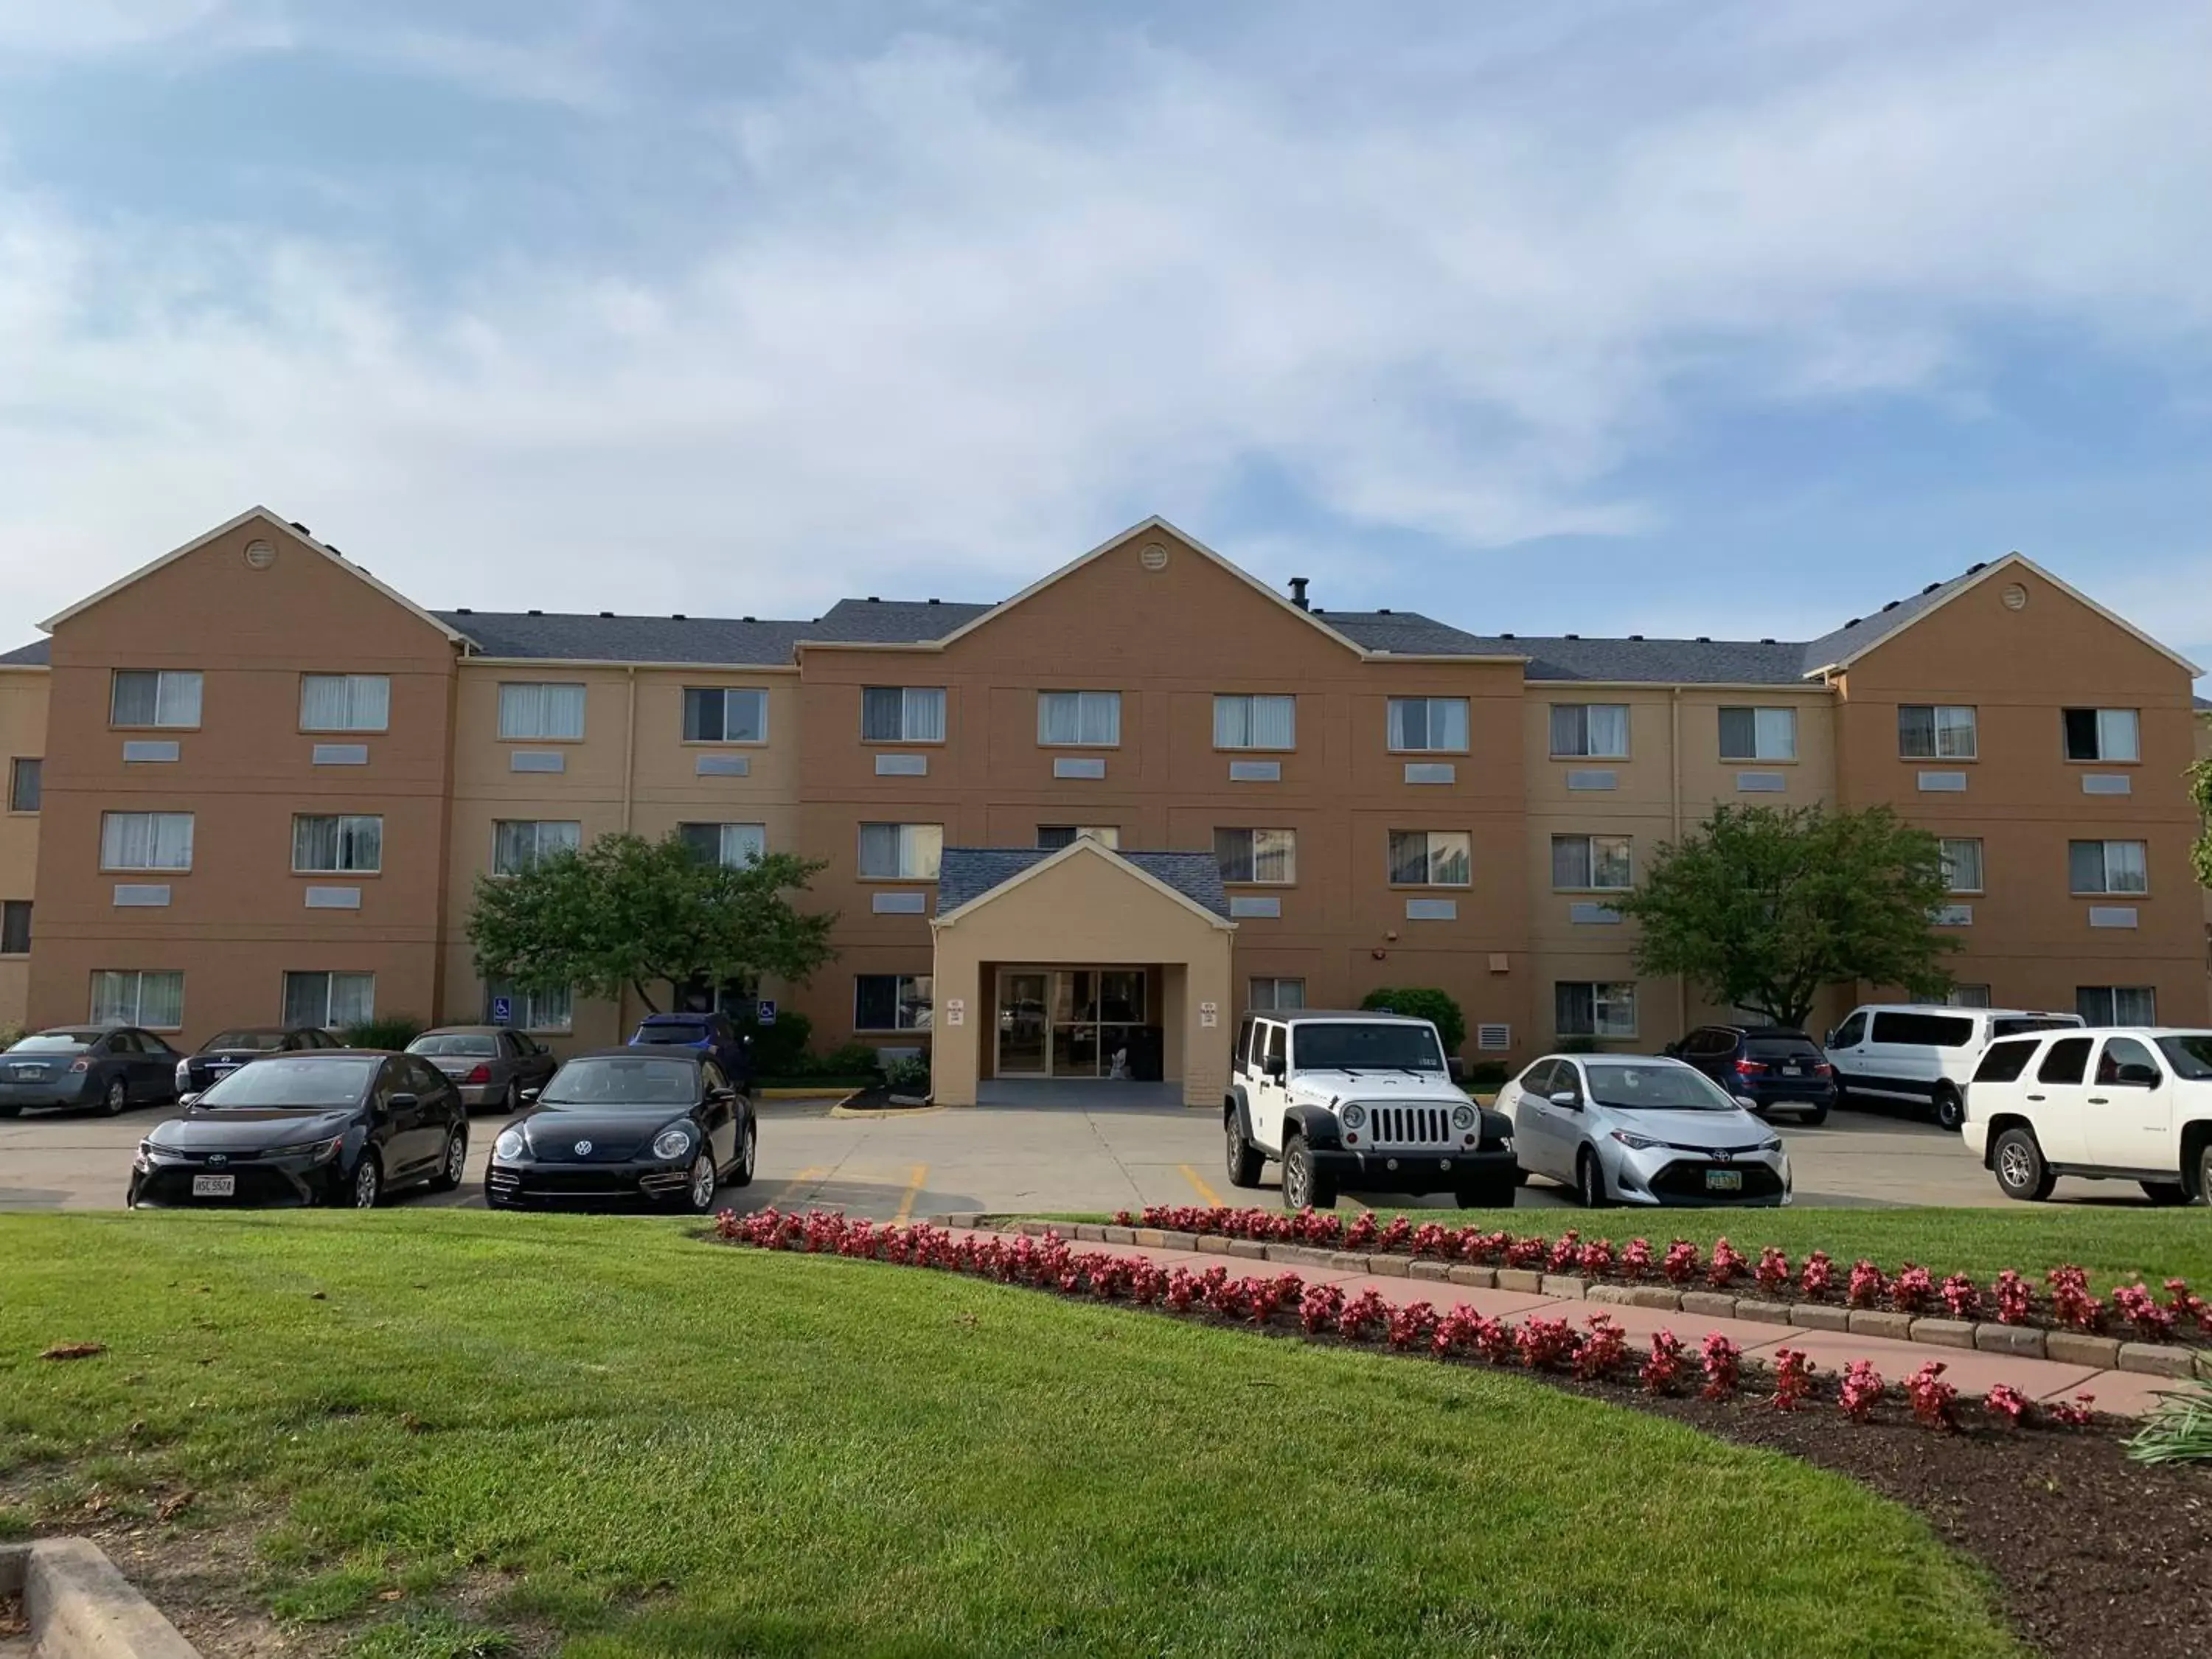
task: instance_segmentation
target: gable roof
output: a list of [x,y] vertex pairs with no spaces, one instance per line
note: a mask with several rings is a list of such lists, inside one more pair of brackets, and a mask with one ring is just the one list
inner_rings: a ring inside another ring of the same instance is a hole
[[466,642],[454,629],[338,553],[337,550],[319,541],[298,524],[283,520],[265,507],[258,505],[129,573],[39,624],[46,633],[144,578],[258,518],[273,530],[307,547],[457,644]]
[[1095,853],[1224,929],[1233,927],[1216,857],[1210,852],[1167,851],[1118,851],[1091,837],[1083,836],[1058,849],[944,848],[940,855],[938,908],[932,927],[947,926],[966,909],[1071,858]]

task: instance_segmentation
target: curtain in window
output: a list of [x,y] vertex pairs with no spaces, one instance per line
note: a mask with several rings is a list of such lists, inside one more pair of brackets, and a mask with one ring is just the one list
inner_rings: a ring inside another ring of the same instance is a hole
[[1723,707],[1718,711],[1720,757],[1724,760],[1747,760],[1757,758],[1755,711],[1750,708]]
[[294,868],[302,871],[323,872],[373,872],[380,870],[381,819],[376,816],[345,816],[333,817],[302,817],[295,818]]
[[718,742],[723,740],[724,700],[720,688],[686,688],[684,696],[684,740],[688,741]]
[[1587,890],[1591,884],[1591,845],[1589,838],[1579,836],[1554,836],[1552,842],[1553,865],[1553,884],[1556,890]]
[[363,973],[334,973],[329,975],[329,1025],[340,1028],[369,1020],[374,1017],[374,975]]
[[1585,708],[1579,705],[1552,705],[1550,711],[1550,753],[1555,756],[1580,757],[1589,753]]
[[1555,984],[1555,1030],[1560,1036],[1595,1035],[1595,987],[1589,982],[1563,982]]
[[2141,894],[2148,891],[2146,845],[2141,842],[2120,841],[2103,842],[2106,890],[2115,893]]
[[301,725],[307,731],[380,731],[388,725],[389,680],[382,675],[307,675],[302,676]]
[[182,1025],[183,973],[172,971],[144,972],[137,975],[137,1005],[132,1020],[139,1025],[157,1030],[172,1030]]
[[902,873],[910,878],[936,880],[939,875],[942,845],[942,826],[936,824],[912,824],[901,826],[901,851]]
[[508,683],[500,688],[500,737],[510,738],[580,738],[584,735],[585,689],[580,684]]
[[1419,751],[1429,749],[1427,714],[1428,703],[1425,699],[1392,699],[1389,704],[1389,744],[1393,750]]
[[333,817],[295,817],[293,866],[295,870],[319,872],[340,870],[340,820]]
[[1633,1036],[1637,1030],[1635,988],[1632,982],[1601,983],[1593,988],[1596,1035],[1613,1036]]
[[2096,712],[2098,759],[2111,762],[2134,762],[2139,759],[2137,714],[2134,709],[2100,709]]
[[902,693],[903,740],[909,742],[939,742],[945,738],[945,693],[943,688],[905,688]]
[[1627,837],[1596,836],[1590,839],[1591,887],[1613,890],[1626,890],[1632,886],[1630,842]]
[[904,692],[897,687],[871,687],[862,689],[861,736],[866,741],[900,741],[904,737],[903,720]]
[[283,978],[283,1017],[286,1025],[325,1026],[330,1024],[330,975],[319,972],[287,972]]
[[2118,987],[2112,989],[2113,1024],[2149,1026],[2157,1024],[2154,988],[2148,987]]
[[1389,831],[1389,878],[1392,884],[1411,885],[1425,884],[1429,878],[1429,858],[1428,836],[1425,831]]
[[1791,708],[1759,708],[1755,711],[1756,756],[1759,759],[1775,760],[1794,759],[1796,754],[1796,711]]
[[1978,839],[1946,839],[1940,842],[1948,890],[1954,892],[1978,892],[1983,890],[1983,844]]
[[896,878],[899,873],[899,825],[886,823],[864,823],[860,826],[859,872],[864,877],[878,878]]
[[2075,841],[2069,843],[2069,890],[2078,893],[2102,892],[2105,888],[2104,842]]
[[1593,757],[1622,758],[1628,754],[1628,708],[1624,705],[1592,705],[1588,708],[1588,738],[1587,755]]
[[1936,751],[1940,758],[1974,758],[1977,755],[1977,710],[1972,707],[1939,707],[1934,710]]
[[1430,879],[1432,884],[1457,886],[1469,884],[1471,864],[1470,837],[1462,832],[1430,832],[1427,837],[1429,855]]
[[189,870],[191,863],[193,817],[187,814],[109,813],[103,817],[101,858],[104,868],[182,871]]
[[1901,757],[1910,758],[1933,758],[1936,754],[1936,711],[1931,706],[1904,705],[1899,708],[1899,751]]
[[724,693],[723,738],[729,742],[762,742],[765,737],[766,694],[761,690],[732,688]]
[[1120,693],[1051,691],[1039,694],[1040,743],[1053,745],[1090,745],[1111,744],[1118,742]]
[[737,868],[756,862],[765,853],[765,830],[763,825],[749,823],[726,823],[719,826],[719,841],[717,854],[724,867]]
[[1254,881],[1288,884],[1295,880],[1296,831],[1287,830],[1256,830],[1252,832]]
[[117,726],[150,726],[155,723],[159,675],[151,672],[118,672],[114,674],[112,685],[111,722]]
[[514,874],[530,869],[544,859],[562,852],[575,852],[580,842],[580,824],[574,821],[499,821],[495,827],[494,872],[500,874]]
[[35,758],[19,758],[11,763],[9,809],[20,812],[35,812],[40,811],[42,787],[42,760]]
[[137,975],[102,969],[93,974],[90,1023],[97,1024],[135,1023]]
[[155,724],[165,726],[192,726],[200,723],[202,678],[198,672],[165,672],[158,676]]
[[1214,700],[1214,739],[1217,748],[1288,749],[1295,747],[1295,696],[1271,695],[1218,695]]

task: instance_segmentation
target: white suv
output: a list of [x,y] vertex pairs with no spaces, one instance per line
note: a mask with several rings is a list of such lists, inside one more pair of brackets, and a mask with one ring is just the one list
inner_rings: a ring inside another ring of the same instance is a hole
[[1431,1022],[1381,1012],[1296,1012],[1249,1014],[1239,1030],[1224,1115],[1229,1180],[1237,1188],[1257,1187],[1267,1160],[1281,1162],[1283,1202],[1291,1209],[1333,1207],[1340,1187],[1409,1194],[1449,1191],[1462,1208],[1510,1207],[1517,1174],[1508,1119],[1479,1106],[1451,1081],[1440,1036]]
[[1908,1102],[1927,1106],[1940,1126],[1950,1131],[1960,1127],[1966,1086],[1984,1048],[1997,1038],[2061,1028],[2080,1028],[2084,1022],[2075,1013],[1922,1005],[1869,1005],[1856,1009],[1827,1035],[1824,1045],[1835,1072],[1839,1103],[1853,1094]]
[[2045,1200],[2060,1175],[2136,1181],[2154,1203],[2208,1202],[2212,1193],[2212,1031],[2130,1028],[2021,1036],[1993,1042],[1981,1058],[1966,1092],[1963,1141],[1994,1173],[2002,1191],[2016,1200]]

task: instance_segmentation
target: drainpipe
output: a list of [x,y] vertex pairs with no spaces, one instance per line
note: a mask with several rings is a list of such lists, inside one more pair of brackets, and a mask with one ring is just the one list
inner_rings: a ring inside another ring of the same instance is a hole
[[[1673,837],[1678,846],[1683,832],[1682,775],[1680,752],[1681,702],[1682,686],[1677,684],[1670,689],[1670,810]],[[1687,1033],[1687,993],[1686,975],[1677,974],[1677,1024],[1678,1037]]]
[[622,832],[628,834],[632,830],[634,785],[634,758],[635,742],[636,672],[635,665],[626,668],[626,713],[621,824]]

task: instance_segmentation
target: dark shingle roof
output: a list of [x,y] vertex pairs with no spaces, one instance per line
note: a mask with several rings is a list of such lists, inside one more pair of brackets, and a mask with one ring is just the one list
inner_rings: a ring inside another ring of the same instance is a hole
[[1891,603],[1865,617],[1857,618],[1802,647],[1802,672],[1809,674],[1865,649],[1902,629],[1905,624],[1948,597],[1987,567],[1979,563],[1956,577],[1930,586],[1912,596]]
[[918,643],[938,640],[995,608],[992,604],[849,599],[841,600],[807,629],[803,637],[808,641],[896,644]]
[[1316,618],[1365,649],[1404,654],[1460,655],[1498,654],[1492,642],[1418,613],[1393,611],[1354,612],[1316,611]]
[[1474,635],[1416,613],[1322,611],[1317,613],[1322,620],[1364,648],[1406,654],[1522,657],[1528,659],[1524,673],[1530,680],[1644,683],[1796,684],[1805,647],[1796,642],[1587,638]]
[[537,659],[672,663],[732,665],[782,665],[792,662],[793,646],[813,625],[805,622],[582,615],[447,611],[434,614],[467,637],[483,655]]
[[[941,851],[937,913],[943,915],[1000,886],[1052,855],[1056,849],[946,848]],[[1116,854],[1214,914],[1226,917],[1230,912],[1215,855],[1210,852],[1126,851]]]
[[41,639],[0,654],[0,665],[47,665],[50,661],[50,640]]

